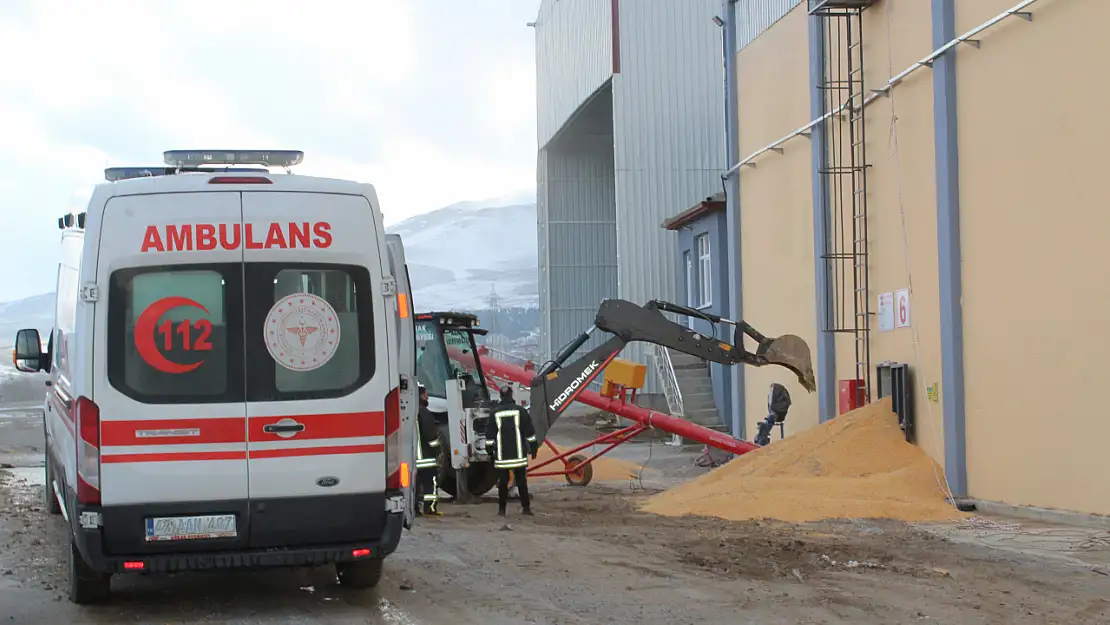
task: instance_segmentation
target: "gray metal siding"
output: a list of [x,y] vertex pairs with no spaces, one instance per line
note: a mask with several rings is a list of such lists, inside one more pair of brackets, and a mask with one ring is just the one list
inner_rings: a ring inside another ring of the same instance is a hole
[[[622,73],[613,77],[613,92],[617,212],[617,241],[620,297],[641,304],[653,298],[677,300],[676,240],[659,225],[667,218],[722,190],[721,175],[725,169],[724,81],[722,33],[711,19],[720,12],[721,0],[638,0],[621,2],[620,22]],[[647,347],[633,343],[623,357],[649,364]],[[649,376],[648,392],[656,392],[655,376]]]
[[612,76],[612,18],[611,0],[543,0],[536,22],[537,110],[537,134],[539,147],[545,146],[581,104]]
[[[541,214],[545,222],[541,224],[541,308],[544,356],[549,358],[582,331],[591,325],[600,302],[617,294],[615,202],[612,139],[605,135],[563,137],[541,151],[541,185],[545,206]],[[586,348],[598,343],[594,339]]]
[[736,4],[737,38],[737,50],[741,50],[745,47],[801,3],[803,0],[738,0]]

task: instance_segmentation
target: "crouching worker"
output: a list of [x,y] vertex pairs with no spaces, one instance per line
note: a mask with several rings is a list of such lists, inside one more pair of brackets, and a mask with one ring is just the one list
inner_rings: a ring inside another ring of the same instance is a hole
[[538,451],[538,445],[533,424],[527,409],[515,403],[511,386],[507,386],[501,389],[499,402],[490,409],[491,418],[487,422],[485,435],[487,442],[487,450],[494,459],[494,469],[499,472],[498,487],[498,516],[504,516],[506,512],[510,475],[518,489],[524,515],[532,515],[526,475],[529,454],[534,460]]
[[438,508],[438,454],[440,446],[438,427],[433,414],[428,407],[429,402],[426,387],[420,383],[419,388],[420,407],[417,422],[417,434],[419,442],[416,460],[417,477],[418,515],[442,516]]

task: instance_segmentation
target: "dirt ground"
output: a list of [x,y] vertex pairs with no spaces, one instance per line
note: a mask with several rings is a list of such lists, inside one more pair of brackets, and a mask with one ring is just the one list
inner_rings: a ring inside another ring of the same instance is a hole
[[[1110,533],[1072,528],[1031,528],[1001,519],[919,526],[880,521],[830,521],[801,525],[762,521],[733,522],[703,518],[664,518],[638,511],[638,504],[690,467],[694,453],[630,444],[622,453],[627,458],[655,455],[643,479],[573,487],[552,479],[533,483],[535,517],[522,517],[514,501],[506,519],[497,518],[492,498],[471,506],[444,504],[444,518],[421,519],[417,528],[403,536],[401,550],[387,561],[385,578],[378,589],[363,593],[343,592],[328,569],[142,577],[114,580],[114,603],[89,609],[65,601],[64,525],[42,509],[36,468],[0,472],[0,622],[27,623],[451,623],[576,625],[581,624],[710,624],[744,622],[767,624],[883,624],[914,623],[991,624],[1110,623]],[[0,428],[0,456],[3,460],[4,428]]]

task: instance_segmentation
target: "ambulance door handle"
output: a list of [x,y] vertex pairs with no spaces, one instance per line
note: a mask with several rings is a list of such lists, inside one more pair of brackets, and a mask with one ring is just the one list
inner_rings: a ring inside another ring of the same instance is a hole
[[302,432],[306,427],[300,423],[278,423],[276,424],[268,424],[263,427],[264,432],[278,434],[295,433]]

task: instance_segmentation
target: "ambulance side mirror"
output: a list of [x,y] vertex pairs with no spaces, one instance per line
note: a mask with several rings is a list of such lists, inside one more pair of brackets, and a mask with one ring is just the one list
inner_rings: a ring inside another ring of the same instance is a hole
[[13,362],[18,371],[34,373],[43,370],[44,360],[38,329],[22,329],[17,332],[15,349],[13,351]]

